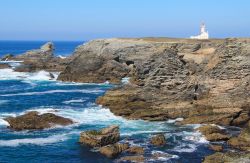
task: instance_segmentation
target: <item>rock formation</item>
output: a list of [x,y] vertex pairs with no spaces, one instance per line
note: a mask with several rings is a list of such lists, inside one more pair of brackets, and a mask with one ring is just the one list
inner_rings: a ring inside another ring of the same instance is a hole
[[206,126],[202,126],[197,129],[199,131],[205,136],[208,141],[224,141],[229,139],[230,137],[230,135],[226,134],[225,131],[216,126],[208,125],[204,125]]
[[102,147],[107,145],[116,143],[118,142],[120,138],[119,127],[117,126],[110,126],[110,127],[102,129],[103,130],[97,131],[95,130],[85,131],[80,134],[80,137],[79,142],[83,144],[85,144],[92,147]]
[[68,125],[73,124],[73,121],[67,118],[65,118],[55,115],[51,113],[40,114],[34,110],[23,115],[15,117],[9,117],[5,119],[9,124],[11,126],[9,126],[10,128],[18,131],[23,130],[28,130],[43,129],[50,128],[57,125],[65,126]]
[[23,54],[22,54],[15,56],[9,54],[3,57],[2,60],[6,60],[6,59],[14,61],[23,61],[21,65],[15,68],[15,71],[27,72],[31,72],[43,70],[50,71],[58,71],[56,72],[62,71],[64,70],[70,59],[69,58],[65,59],[63,59],[59,57],[54,56],[54,46],[52,42],[49,42],[45,44],[39,49],[33,50],[28,51]]
[[164,146],[166,144],[166,140],[164,135],[163,134],[159,134],[154,136],[151,138],[151,144],[155,145],[156,146]]

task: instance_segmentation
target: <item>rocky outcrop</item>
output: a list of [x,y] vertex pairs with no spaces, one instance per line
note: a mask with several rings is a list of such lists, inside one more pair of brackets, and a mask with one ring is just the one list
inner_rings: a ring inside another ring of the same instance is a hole
[[166,144],[166,140],[164,134],[160,134],[153,136],[150,141],[151,143],[152,144],[156,146],[164,146]]
[[123,152],[129,148],[129,145],[128,144],[124,144],[116,143],[117,144],[108,145],[100,148],[100,153],[104,155],[109,158],[113,158],[116,157]]
[[204,163],[234,163],[249,163],[250,159],[250,153],[234,152],[232,152],[222,153],[219,152],[212,155],[208,156],[207,156],[203,162]]
[[10,55],[10,54],[3,57],[2,60],[22,61],[21,65],[15,68],[15,71],[28,72],[33,72],[43,70],[44,70],[53,72],[58,71],[56,72],[63,71],[70,60],[69,58],[63,59],[59,57],[54,56],[54,46],[52,42],[49,42],[45,44],[39,49],[33,50],[28,51],[23,54],[18,55],[16,56]]
[[139,146],[133,146],[131,147],[127,150],[125,151],[131,154],[143,155],[144,153],[144,148]]
[[51,113],[39,114],[38,112],[34,111],[32,111],[20,116],[14,117],[10,117],[5,119],[9,124],[9,128],[19,131],[22,130],[28,130],[43,129],[50,128],[57,125],[65,126],[68,125],[73,124],[73,121],[67,118],[65,118],[55,115]]
[[[185,119],[182,124],[190,124],[198,123],[242,126],[249,120],[250,86],[249,82],[250,78],[249,60],[250,58],[250,39],[234,39],[197,41],[183,40],[166,40],[159,42],[155,40],[140,40],[102,40],[110,46],[103,44],[102,48],[107,50],[111,45],[121,43],[120,50],[126,51],[126,53],[118,51],[111,56],[119,55],[119,62],[122,63],[128,59],[132,63],[134,68],[128,73],[131,77],[130,84],[107,92],[104,96],[97,99],[97,103],[109,108],[113,113],[130,119],[161,120],[172,119],[181,117]],[[134,42],[133,46],[123,48],[128,43]],[[144,50],[138,50],[148,48],[148,52],[143,56]],[[106,55],[101,50],[98,55]],[[194,48],[198,43],[200,48]],[[134,50],[138,53],[129,53]],[[88,46],[93,45],[90,42]],[[85,54],[79,54],[81,57]]]
[[232,147],[242,150],[250,152],[250,120],[248,123],[243,129],[240,134],[236,137],[231,138],[228,142],[228,144]]
[[145,157],[143,155],[140,155],[136,156],[126,156],[122,157],[118,160],[116,161],[119,162],[131,162],[140,163],[144,163],[145,161]]
[[119,127],[117,126],[111,126],[107,128],[105,128],[99,131],[95,130],[85,131],[80,134],[80,137],[79,142],[86,145],[93,147],[102,147],[107,145],[114,144],[118,142],[120,138]]
[[226,134],[225,131],[216,126],[212,125],[204,125],[206,126],[202,126],[197,129],[199,131],[205,136],[208,141],[224,141],[229,139],[230,137],[230,135]]

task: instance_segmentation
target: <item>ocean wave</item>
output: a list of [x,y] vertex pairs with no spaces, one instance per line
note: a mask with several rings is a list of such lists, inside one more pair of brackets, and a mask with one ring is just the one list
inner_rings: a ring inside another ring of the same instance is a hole
[[175,147],[173,147],[175,148],[171,150],[177,152],[181,153],[183,152],[184,153],[191,153],[197,150],[198,145],[189,143],[182,143],[182,144]]
[[66,104],[77,103],[82,103],[86,101],[87,100],[81,99],[72,99],[74,100],[70,100],[62,102],[62,103]]
[[9,102],[9,100],[0,100],[0,105],[5,104]]
[[54,72],[52,73],[54,77],[53,79],[51,77],[50,73],[46,71],[40,71],[31,73],[29,72],[17,72],[12,69],[0,69],[0,80],[39,80],[37,81],[43,80],[47,81],[49,80],[56,80],[59,74],[60,73]]
[[87,90],[72,89],[70,90],[52,90],[41,92],[30,92],[20,93],[12,94],[8,94],[0,95],[5,97],[14,96],[23,96],[38,95],[50,94],[57,93],[71,93],[75,92],[78,93],[76,92],[81,93],[91,93],[89,94],[93,93],[91,94],[101,93],[105,91],[103,90],[89,90],[85,89]]
[[44,138],[28,138],[20,139],[4,140],[0,140],[0,146],[16,147],[22,145],[30,144],[35,145],[41,145],[39,146],[44,145],[51,144],[67,140],[68,138],[65,134],[61,135],[55,135]]

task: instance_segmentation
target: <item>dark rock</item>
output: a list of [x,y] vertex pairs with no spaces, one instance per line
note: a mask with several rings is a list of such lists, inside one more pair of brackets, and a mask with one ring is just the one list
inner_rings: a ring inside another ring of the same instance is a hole
[[144,153],[144,148],[139,146],[133,146],[131,147],[127,150],[126,150],[128,153],[135,154],[143,155]]
[[229,139],[231,137],[225,133],[225,131],[216,126],[210,125],[204,125],[206,126],[202,126],[197,129],[199,131],[205,136],[208,141],[224,141]]
[[129,162],[144,163],[145,161],[145,159],[143,155],[139,155],[137,156],[126,156],[122,157],[118,160],[116,161],[119,162]]
[[214,154],[206,157],[205,156],[205,160],[202,162],[205,163],[249,163],[250,159],[250,153],[235,152],[231,152],[223,153],[218,152]]
[[39,115],[39,113],[34,111],[33,111],[17,117],[10,117],[5,119],[10,125],[9,127],[12,129],[19,131],[22,130],[26,130],[43,129],[52,127],[56,125],[60,125],[64,126],[68,125],[73,124],[73,121],[67,118],[65,118],[55,115],[51,113],[47,113]]
[[93,130],[89,131],[85,131],[80,134],[80,139],[79,141],[80,143],[88,145],[92,147],[100,147],[105,146],[110,144],[114,144],[119,141],[120,137],[119,128],[118,126],[111,126],[107,128],[105,128],[99,131]]
[[129,148],[129,145],[127,144],[123,144],[115,143],[117,144],[108,145],[100,148],[100,153],[106,156],[107,157],[112,158],[116,157],[123,152]]
[[166,140],[164,135],[163,134],[159,134],[157,135],[156,135],[152,137],[150,142],[152,142],[150,143],[156,146],[164,146],[166,144]]
[[15,56],[11,54],[7,54],[5,55],[1,58],[1,62],[2,61],[10,60]]
[[223,151],[223,146],[221,145],[211,145],[208,147],[212,150],[217,151],[215,152],[219,152]]
[[239,135],[239,136],[231,138],[228,142],[228,143],[230,146],[241,150],[248,151],[250,152],[250,120],[247,125],[244,127]]

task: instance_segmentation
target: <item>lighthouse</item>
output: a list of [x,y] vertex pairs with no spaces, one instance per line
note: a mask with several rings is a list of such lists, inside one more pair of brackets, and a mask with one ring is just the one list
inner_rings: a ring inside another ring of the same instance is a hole
[[200,34],[196,36],[192,36],[189,38],[194,39],[209,39],[209,35],[207,30],[206,29],[205,23],[202,23],[200,27]]

